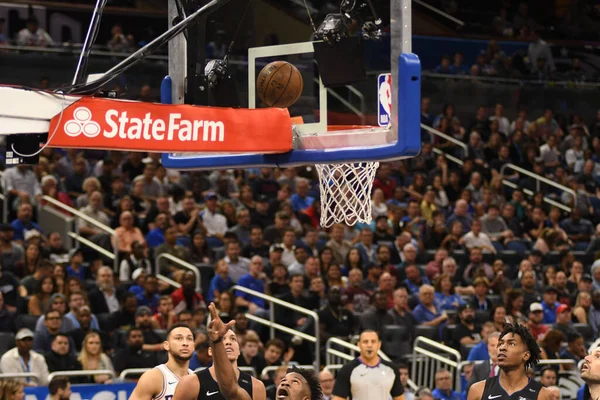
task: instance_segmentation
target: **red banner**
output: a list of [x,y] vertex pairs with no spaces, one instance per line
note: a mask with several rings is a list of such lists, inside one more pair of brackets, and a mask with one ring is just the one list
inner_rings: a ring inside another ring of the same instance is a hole
[[101,149],[158,152],[285,152],[292,149],[292,129],[291,120],[287,109],[272,108],[256,109],[239,109],[182,105],[171,105],[92,98],[82,98],[54,117],[49,125],[50,147]]

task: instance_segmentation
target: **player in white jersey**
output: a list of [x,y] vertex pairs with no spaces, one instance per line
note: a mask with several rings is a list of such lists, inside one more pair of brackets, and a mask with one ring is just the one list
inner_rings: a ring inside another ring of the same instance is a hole
[[194,334],[188,326],[181,324],[175,324],[168,330],[166,339],[163,344],[164,348],[168,353],[168,361],[144,373],[139,380],[129,400],[171,400],[175,392],[177,385],[181,378],[194,373],[188,368],[194,349]]

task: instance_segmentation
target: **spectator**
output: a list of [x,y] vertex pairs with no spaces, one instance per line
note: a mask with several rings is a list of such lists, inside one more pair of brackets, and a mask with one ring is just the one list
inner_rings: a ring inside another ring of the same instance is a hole
[[369,306],[369,302],[370,294],[361,287],[363,274],[360,269],[355,268],[355,269],[350,270],[348,280],[348,286],[343,291],[341,297],[342,302],[348,310],[358,315],[365,311]]
[[118,350],[113,359],[116,372],[120,374],[123,370],[133,368],[152,368],[159,364],[156,352],[143,350],[144,342],[144,336],[142,330],[138,328],[131,328],[127,334],[127,347],[122,349]]
[[250,230],[250,239],[249,243],[245,246],[242,252],[242,256],[249,259],[256,255],[258,255],[264,258],[269,258],[269,246],[264,243],[263,236],[262,228],[259,226],[253,225]]
[[[275,307],[275,316],[277,321],[284,326],[304,332],[308,333],[309,329],[313,323],[305,314],[296,312],[280,306]],[[290,291],[280,296],[281,300],[291,303],[304,308],[309,308],[308,299],[303,295],[304,287],[304,276],[298,274],[290,276],[289,283]],[[296,344],[300,343],[299,337],[292,337],[292,343]]]
[[152,313],[156,314],[159,302],[158,285],[158,280],[156,276],[152,275],[146,275],[144,283],[144,292],[137,295],[137,302],[138,306],[146,306],[151,309]]
[[[261,256],[255,256],[250,260],[249,273],[240,277],[238,281],[238,286],[244,287],[253,290],[262,294],[265,294],[265,281],[266,275],[263,271],[263,262]],[[264,299],[246,293],[238,290],[235,294],[236,298],[235,303],[237,308],[246,308],[250,313],[264,318],[268,318],[268,314],[266,310],[266,303]]]
[[559,330],[564,333],[565,337],[569,338],[569,337],[577,334],[577,332],[573,329],[571,325],[572,315],[572,309],[568,305],[564,304],[560,304],[556,309],[556,322],[554,325],[553,329]]
[[237,210],[236,216],[237,220],[237,224],[232,228],[228,231],[235,234],[237,238],[244,247],[250,244],[251,230],[251,222],[250,211],[245,208],[241,208]]
[[50,300],[53,294],[56,293],[56,284],[52,276],[47,276],[40,281],[39,285],[34,293],[32,293],[28,303],[28,310],[30,315],[35,316],[39,316],[45,313],[49,308],[50,304]]
[[144,237],[140,229],[134,225],[134,219],[133,215],[130,211],[121,212],[119,219],[119,227],[115,228],[116,239],[116,243],[112,244],[121,252],[128,254],[132,251],[131,245],[135,242],[145,243]]
[[23,400],[25,397],[24,388],[24,384],[19,381],[15,380],[4,380],[0,382],[0,393],[3,399],[10,400]]
[[94,314],[113,313],[119,311],[119,300],[122,295],[122,291],[118,288],[115,287],[113,279],[113,270],[105,265],[98,270],[96,280],[96,287],[89,292],[88,295],[91,310]]
[[174,309],[177,314],[183,310],[194,311],[199,305],[205,305],[202,295],[195,290],[196,286],[196,279],[195,274],[191,271],[187,271],[182,275],[181,287],[173,292],[171,295],[173,301]]
[[[61,321],[65,317],[57,310],[48,310],[45,314],[44,328],[36,331],[33,343],[33,349],[39,353],[44,354],[50,351],[55,338],[60,332]],[[74,343],[70,343],[70,347],[71,351],[74,351]]]
[[210,302],[215,300],[213,299],[218,299],[221,293],[226,291],[233,286],[233,282],[229,276],[229,266],[227,262],[223,259],[217,262],[215,266],[215,276],[212,278],[207,296],[207,301]]
[[448,315],[440,310],[434,302],[434,289],[432,286],[425,284],[419,288],[419,303],[413,311],[413,315],[419,324],[427,326],[432,326],[441,328],[445,326],[448,319]]
[[33,230],[43,233],[43,229],[32,220],[33,216],[33,210],[31,204],[24,203],[19,206],[18,210],[17,217],[11,224],[14,230],[14,239],[18,241],[24,242],[26,232]]
[[349,251],[352,246],[352,244],[346,240],[344,240],[345,226],[341,224],[334,224],[331,229],[330,240],[325,245],[333,250],[333,254],[335,261],[338,265],[344,265],[345,260],[347,255]]
[[559,307],[560,303],[557,302],[557,292],[556,288],[550,286],[546,288],[543,296],[543,300],[542,304],[544,316],[543,323],[548,324],[553,324],[556,322],[556,318],[557,308]]
[[556,370],[551,367],[548,366],[543,368],[540,374],[540,378],[539,382],[545,387],[549,387],[557,385],[558,381],[558,374]]
[[566,348],[563,348],[560,352],[560,359],[569,359],[575,361],[575,364],[563,364],[564,368],[568,370],[572,370],[577,369],[577,366],[580,361],[587,356],[587,352],[584,341],[583,336],[582,336],[576,332],[573,332],[566,336],[568,344]]
[[[77,291],[71,291],[67,298],[68,306],[70,311],[65,315],[65,318],[70,319],[73,325],[74,329],[81,328],[77,317],[79,310],[83,307],[87,307],[89,311],[89,306],[83,292]],[[97,317],[91,313],[90,318],[90,325],[92,329],[99,330],[100,328]]]
[[[177,235],[175,227],[165,227],[164,236],[165,241],[155,248],[154,255],[157,257],[162,254],[169,254],[185,261],[189,260],[189,250],[185,247],[177,244]],[[161,272],[178,280],[181,274],[181,270],[178,268],[170,264],[169,260],[165,259],[161,259],[158,264]]]
[[244,338],[241,344],[240,354],[238,358],[238,366],[249,367],[253,367],[257,371],[262,371],[266,367],[266,363],[263,356],[258,353],[259,347],[261,345],[259,337],[254,333],[248,333]]
[[241,251],[239,242],[236,238],[226,243],[225,248],[226,255],[224,259],[229,266],[229,276],[234,283],[237,283],[241,277],[249,272],[250,260],[240,256]]
[[194,352],[190,361],[189,367],[191,370],[195,370],[199,368],[209,368],[212,364],[212,358],[209,352],[210,345],[206,339],[197,344]]
[[218,242],[222,241],[227,230],[227,221],[225,217],[218,212],[218,202],[217,204],[218,197],[213,191],[205,195],[205,209],[200,213],[200,217],[207,232],[207,237],[213,238]]
[[6,308],[4,302],[4,296],[0,290],[0,332],[9,332],[14,333],[16,332],[15,315]]
[[17,333],[15,337],[16,343],[16,347],[4,353],[0,359],[0,371],[5,374],[14,373],[21,373],[30,372],[38,374],[39,379],[25,378],[14,379],[20,382],[24,382],[28,386],[42,386],[47,384],[48,380],[48,367],[44,358],[42,355],[32,350],[34,335],[32,331],[26,328],[21,328]]
[[473,309],[467,302],[458,308],[458,316],[460,322],[452,332],[452,348],[460,349],[462,345],[477,345],[482,339],[478,330],[475,326],[475,314]]
[[497,363],[497,349],[500,333],[496,331],[491,334],[488,339],[487,349],[489,356],[483,363],[478,364],[477,363],[473,369],[471,377],[468,382],[467,387],[467,392],[472,385],[477,382],[499,374],[499,367]]
[[20,30],[17,35],[16,41],[17,45],[21,46],[36,47],[51,47],[55,45],[54,41],[51,37],[45,30],[40,28],[38,21],[34,17],[30,17],[26,22],[26,27]]
[[332,400],[332,394],[335,382],[335,379],[332,373],[328,369],[323,369],[318,376],[322,392],[322,400]]
[[93,328],[92,323],[93,323],[91,311],[87,305],[82,305],[75,314],[76,318],[77,318],[78,328],[69,331],[68,334],[75,346],[75,351],[80,353],[84,342],[84,338],[91,333],[97,333],[101,339],[104,349],[110,349],[110,336],[98,328]]
[[441,369],[436,372],[435,377],[435,388],[432,392],[434,398],[442,400],[460,400],[461,396],[459,393],[452,390],[452,377],[449,371],[445,369]]
[[147,248],[144,242],[134,241],[131,246],[132,252],[121,261],[119,268],[119,280],[122,282],[129,282],[134,280],[132,277],[133,272],[140,268],[147,274],[151,274],[151,263],[146,254]]
[[472,303],[474,310],[491,310],[493,306],[491,302],[487,297],[488,291],[489,293],[490,284],[488,279],[484,277],[477,277],[473,282],[475,292],[475,296],[473,298]]
[[59,333],[54,338],[51,344],[50,352],[49,350],[44,357],[47,364],[49,372],[64,371],[74,371],[81,370],[82,368],[74,353],[70,347],[70,338],[64,333]]
[[[482,339],[479,343],[472,347],[469,353],[467,360],[470,361],[485,361],[489,359],[490,355],[488,347],[493,336],[495,336],[497,341],[498,335],[492,335],[496,332],[496,328],[493,323],[488,321],[484,323],[481,329],[481,335]],[[497,342],[496,344],[492,343],[495,349]]]
[[326,341],[331,337],[337,337],[346,340],[351,336],[354,331],[355,325],[355,319],[353,313],[342,307],[341,296],[341,288],[334,286],[329,288],[327,296],[327,305],[320,309],[318,313],[319,317],[321,337]]
[[71,384],[67,378],[59,377],[54,377],[48,386],[48,391],[50,395],[49,398],[51,400],[70,400],[72,393],[71,388]]

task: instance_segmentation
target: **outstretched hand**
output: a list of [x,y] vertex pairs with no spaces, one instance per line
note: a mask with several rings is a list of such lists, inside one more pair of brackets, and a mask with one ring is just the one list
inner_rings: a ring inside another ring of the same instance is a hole
[[211,341],[219,341],[226,334],[228,330],[232,328],[235,323],[235,319],[231,321],[226,324],[220,319],[218,312],[215,305],[211,302],[208,308],[211,315],[211,320],[208,325],[207,330],[208,336]]

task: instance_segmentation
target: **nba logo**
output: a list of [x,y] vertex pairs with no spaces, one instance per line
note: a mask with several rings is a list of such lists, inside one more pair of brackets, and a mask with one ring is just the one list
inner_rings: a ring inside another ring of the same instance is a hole
[[379,126],[383,127],[387,127],[391,122],[392,98],[391,74],[379,74],[378,81],[378,122]]

